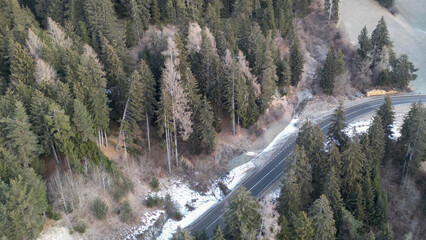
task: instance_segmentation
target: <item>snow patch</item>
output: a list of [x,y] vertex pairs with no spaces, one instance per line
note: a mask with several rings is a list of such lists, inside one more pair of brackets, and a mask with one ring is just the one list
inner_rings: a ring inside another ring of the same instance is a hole
[[262,154],[270,151],[275,149],[276,148],[278,144],[282,143],[282,140],[289,136],[290,135],[298,131],[300,129],[296,126],[299,121],[299,119],[295,118],[293,119],[292,119],[288,126],[278,135],[274,138],[274,140],[259,154]]
[[346,134],[350,137],[352,137],[356,134],[361,134],[367,132],[372,123],[372,119],[368,119],[370,120],[362,120],[353,122],[349,124],[345,130]]
[[151,226],[153,226],[158,219],[161,215],[162,214],[166,212],[162,210],[156,210],[158,211],[151,212],[147,212],[141,217],[141,221],[142,225],[139,226],[134,228],[130,229],[130,234],[126,236],[125,240],[129,239],[136,240],[138,235],[142,234],[143,233],[148,230]]
[[255,166],[252,162],[247,162],[247,163],[235,168],[232,170],[230,172],[223,182],[230,190],[233,190],[241,181],[244,178],[248,171],[256,167]]
[[258,153],[256,152],[245,152],[246,157],[247,156],[251,156],[254,157],[258,155]]
[[[232,170],[225,176],[215,181],[210,190],[204,194],[191,190],[188,185],[180,180],[176,180],[169,189],[160,192],[156,195],[164,197],[169,194],[184,217],[179,222],[172,219],[167,220],[167,221],[163,227],[161,235],[157,238],[160,240],[165,240],[170,239],[178,227],[184,228],[188,226],[225,197],[217,184],[220,181],[226,185],[231,190],[237,187],[240,182],[244,179],[248,172],[256,166],[252,162],[248,162]],[[188,205],[192,207],[192,211],[187,207]]]

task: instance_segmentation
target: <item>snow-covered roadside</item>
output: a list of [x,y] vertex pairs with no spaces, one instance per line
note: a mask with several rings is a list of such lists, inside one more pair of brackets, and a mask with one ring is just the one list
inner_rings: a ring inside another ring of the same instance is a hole
[[[272,153],[283,144],[283,140],[290,135],[298,131],[299,119],[294,118],[284,130],[278,134],[270,144],[260,152],[247,152],[246,155],[255,157],[250,161],[242,165],[231,170],[228,174],[213,182],[211,189],[207,193],[203,194],[197,192],[190,189],[189,185],[178,179],[168,188],[155,194],[159,196],[163,197],[170,193],[172,199],[175,201],[178,208],[183,215],[182,220],[178,221],[171,219],[167,220],[158,239],[163,240],[170,239],[178,227],[185,228],[206,212],[225,197],[217,184],[219,181],[225,184],[231,190],[235,189],[238,185],[247,175],[250,171],[256,167],[255,162],[258,157],[264,154],[266,155]],[[372,122],[373,114],[368,114],[349,123],[346,131],[351,137],[355,133],[363,133],[367,131]],[[407,106],[397,106],[396,109],[394,128],[394,137],[398,137],[400,128],[402,124],[404,116],[407,110]],[[276,189],[269,194],[273,199],[277,199],[279,195],[280,189]],[[147,227],[140,226],[135,233],[140,234],[151,226],[147,223]],[[142,219],[142,222],[155,222],[154,220],[148,221]],[[143,217],[147,218],[153,215],[148,215]],[[194,209],[192,211],[186,206]],[[130,235],[135,237],[135,234]]]
[[[172,199],[175,201],[180,211],[184,216],[181,221],[176,221],[170,218],[163,227],[162,232],[158,239],[161,240],[165,240],[170,239],[178,227],[185,228],[225,197],[217,184],[220,181],[226,185],[231,191],[235,188],[255,166],[252,162],[249,162],[233,169],[224,177],[215,181],[210,190],[206,194],[201,194],[190,189],[188,185],[179,180],[174,183],[171,188],[157,194],[160,196],[165,196],[166,194],[170,194]],[[191,212],[186,205],[190,205],[193,209]]]
[[[361,134],[367,132],[368,128],[371,126],[375,112],[371,112],[371,113],[365,115],[358,118],[351,122],[350,122],[345,130],[347,134],[351,137],[356,133]],[[392,138],[395,139],[399,138],[401,136],[400,132],[404,119],[410,108],[410,104],[403,104],[405,105],[400,105],[394,106],[394,113],[395,119],[392,128],[393,134]]]
[[[253,160],[233,169],[224,176],[214,181],[210,190],[206,193],[202,194],[191,189],[188,184],[179,179],[175,180],[169,188],[154,194],[161,197],[165,197],[168,193],[183,215],[182,220],[178,221],[171,219],[168,220],[163,227],[161,235],[156,239],[163,240],[170,239],[178,227],[185,228],[206,212],[225,197],[218,185],[219,181],[226,185],[231,190],[235,189],[247,175],[252,170],[256,167],[254,162],[256,159],[255,157]],[[244,153],[249,156],[257,157],[263,154],[272,152],[279,147],[283,139],[294,133],[298,130],[297,124],[299,120],[294,118],[283,131],[275,137],[273,141],[264,149],[260,153],[256,152],[250,152]],[[156,220],[151,217],[155,216],[152,214],[146,214],[141,218],[142,226],[136,228],[128,235],[126,239],[131,239],[147,230]],[[194,209],[192,211],[186,206],[189,206]]]
[[263,153],[269,152],[276,149],[277,145],[282,144],[282,140],[289,136],[297,131],[298,131],[297,122],[298,124],[299,120],[298,118],[293,118],[289,124],[280,134],[276,136],[272,142],[259,154],[265,154]]

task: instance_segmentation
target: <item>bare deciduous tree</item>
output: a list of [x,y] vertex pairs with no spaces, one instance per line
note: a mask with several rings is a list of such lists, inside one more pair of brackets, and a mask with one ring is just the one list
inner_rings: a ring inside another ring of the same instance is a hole
[[49,17],[47,19],[49,34],[54,42],[60,46],[67,48],[71,47],[72,43],[70,39],[68,37],[67,38],[65,33],[61,28],[61,27]]
[[[163,70],[163,87],[162,91],[163,99],[164,118],[165,124],[166,146],[168,154],[168,162],[170,163],[170,157],[171,153],[170,144],[172,140],[172,132],[170,128],[172,126],[173,130],[175,150],[176,165],[178,165],[177,136],[178,131],[184,141],[188,139],[193,130],[192,127],[191,116],[192,114],[190,110],[188,98],[186,93],[183,88],[180,80],[181,76],[178,70],[179,58],[178,60],[179,53],[174,40],[169,36],[167,40],[168,44],[168,48],[163,53],[167,58],[165,62],[165,67]],[[169,165],[169,172],[170,170],[170,164]]]
[[28,38],[26,39],[26,43],[29,50],[29,52],[34,59],[38,59],[41,55],[43,47],[43,43],[42,42],[34,32],[29,28],[28,31]]
[[216,49],[216,43],[215,39],[213,35],[209,29],[209,28],[206,27],[204,28],[205,36],[213,49]]
[[241,71],[246,81],[250,81],[256,97],[259,97],[261,93],[261,87],[257,80],[257,77],[251,73],[251,69],[249,68],[249,64],[243,52],[240,50],[238,54],[238,63]]
[[37,59],[36,62],[36,66],[34,75],[35,75],[36,82],[39,84],[43,83],[50,84],[52,85],[56,83],[57,77],[56,72],[51,65],[45,62],[41,59]]
[[186,47],[189,53],[195,52],[199,52],[200,48],[201,50],[202,38],[202,30],[198,23],[190,23],[189,29],[188,32],[188,38],[187,45]]

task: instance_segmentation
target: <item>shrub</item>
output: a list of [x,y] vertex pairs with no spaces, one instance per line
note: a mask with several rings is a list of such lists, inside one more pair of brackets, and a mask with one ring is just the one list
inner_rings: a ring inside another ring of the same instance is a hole
[[108,208],[105,202],[99,198],[97,198],[93,201],[92,205],[92,209],[94,216],[98,219],[103,219],[105,218],[108,211]]
[[154,176],[151,180],[150,185],[151,185],[151,189],[155,191],[158,191],[159,189],[159,183],[158,179]]
[[134,189],[133,183],[132,182],[129,178],[125,176],[120,176],[122,177],[117,178],[114,185],[114,191],[113,196],[116,201],[120,201],[126,194],[133,191]]
[[222,182],[218,182],[218,185],[223,194],[226,196],[231,192],[227,186]]
[[52,206],[49,204],[46,210],[46,213],[49,218],[57,221],[61,219],[61,217],[62,217],[60,212],[54,210]]
[[179,221],[182,220],[183,216],[178,210],[176,211],[175,211],[172,217],[175,221]]
[[120,217],[121,221],[126,222],[126,223],[132,220],[133,218],[133,212],[130,203],[128,201],[124,201],[122,206],[120,210]]
[[87,226],[85,222],[81,221],[79,221],[74,227],[73,226],[74,230],[80,233],[85,233],[85,232],[87,228]]
[[186,205],[185,203],[185,207],[189,210],[187,211],[192,211],[196,209],[191,205],[187,203]]
[[175,202],[174,203],[170,196],[171,195],[167,194],[164,201],[164,208],[168,216],[173,219],[177,221],[181,220],[183,216],[182,215],[177,208]]
[[163,201],[163,199],[157,196],[148,195],[148,196],[145,200],[145,205],[150,208],[157,207],[161,205]]

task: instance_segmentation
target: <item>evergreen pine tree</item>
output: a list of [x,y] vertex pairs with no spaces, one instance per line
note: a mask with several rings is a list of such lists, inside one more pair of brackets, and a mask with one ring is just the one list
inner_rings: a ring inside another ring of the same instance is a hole
[[123,68],[122,63],[113,46],[108,43],[108,40],[105,39],[106,45],[106,58],[105,65],[107,81],[107,87],[110,91],[110,100],[113,105],[112,107],[115,113],[113,117],[117,119],[121,112],[124,107],[125,99],[124,95],[128,88],[128,85],[125,79],[125,74]]
[[194,236],[193,238],[190,233],[188,231],[184,230],[179,227],[178,228],[175,234],[173,235],[172,240],[194,240]]
[[77,73],[78,75],[78,83],[74,84],[73,89],[75,95],[76,93],[76,98],[82,102],[87,108],[93,119],[94,128],[98,136],[98,145],[106,145],[108,139],[104,139],[105,136],[104,131],[108,129],[110,109],[108,107],[108,100],[105,91],[107,85],[107,81],[105,77],[105,73],[102,69],[102,66],[98,60],[96,55],[90,47],[86,45],[84,51],[83,57]]
[[[117,18],[115,14],[113,3],[109,0],[84,0],[84,14],[92,42],[92,46],[98,54],[106,51],[106,44],[103,38],[105,38],[111,43],[116,44],[121,46],[121,49],[123,45],[122,37],[123,35],[118,24]],[[120,58],[123,58],[122,54],[119,53]]]
[[340,50],[336,52],[333,46],[332,46],[329,51],[327,55],[327,57],[320,74],[320,85],[323,89],[325,93],[330,94],[332,94],[334,90],[335,80],[336,82],[336,77],[344,73],[344,64],[343,55],[341,51]]
[[260,229],[261,225],[261,220],[260,207],[256,200],[251,197],[249,192],[245,191],[245,188],[240,188],[231,199],[228,211],[225,214],[225,235],[227,239],[234,239],[238,240],[249,239],[255,239]]
[[292,236],[291,233],[291,229],[289,225],[289,221],[287,219],[284,215],[281,215],[279,220],[280,230],[277,235],[277,239],[282,240],[290,240]]
[[359,143],[357,138],[349,143],[347,148],[342,154],[343,169],[342,170],[343,174],[342,185],[342,190],[345,202],[348,209],[353,211],[359,207],[357,204],[360,204],[359,198],[362,202],[362,193],[360,185],[362,178],[362,167],[366,162],[366,158]]
[[262,16],[263,24],[263,32],[266,34],[268,34],[269,30],[271,30],[272,36],[275,36],[276,26],[275,19],[275,15],[273,1],[271,0],[265,0],[264,3],[265,6],[263,10],[263,18]]
[[[329,171],[332,167],[337,172],[335,173],[340,173],[340,172],[342,168],[342,164],[341,155],[339,150],[337,146],[333,143],[332,144],[329,151],[328,152],[328,165],[329,167],[327,173],[329,173]],[[340,176],[338,175],[337,175],[338,177]]]
[[388,142],[392,139],[393,133],[392,129],[394,120],[395,119],[394,114],[392,103],[392,99],[388,95],[385,97],[385,101],[383,105],[381,105],[377,112],[377,114],[381,119],[387,143]]
[[328,130],[327,135],[330,140],[333,140],[336,145],[340,150],[341,151],[344,149],[346,144],[348,140],[348,137],[344,131],[347,125],[346,123],[345,112],[341,103],[339,106],[334,112],[331,125]]
[[332,166],[327,176],[327,180],[324,186],[324,195],[329,199],[331,208],[333,209],[334,215],[334,220],[335,218],[337,224],[335,225],[339,225],[341,221],[341,210],[343,207],[343,202],[342,197],[340,192],[341,180],[338,174],[335,170]]
[[374,232],[370,230],[370,231],[367,236],[367,240],[375,240],[376,239],[375,236]]
[[284,37],[287,36],[291,28],[292,28],[294,15],[293,12],[293,0],[278,0],[274,1],[275,6],[274,6],[276,20],[277,29],[279,29]]
[[381,239],[386,240],[394,240],[394,235],[391,227],[388,221],[384,226],[384,227]]
[[35,84],[34,71],[35,73],[35,65],[33,60],[26,49],[21,46],[17,41],[14,46],[14,53],[10,62],[10,80],[12,85],[16,88],[21,84],[30,86]]
[[370,146],[372,150],[371,153],[366,157],[371,160],[370,161],[371,167],[380,166],[380,164],[383,160],[385,155],[385,136],[381,118],[380,115],[376,115],[373,120],[372,124],[368,130],[368,135],[370,140],[369,144],[369,148]]
[[276,66],[273,61],[272,57],[272,53],[269,47],[266,47],[261,75],[261,99],[261,110],[265,110],[266,109],[269,102],[276,91],[276,83],[278,82],[278,78],[276,74]]
[[408,174],[415,176],[420,166],[421,162],[426,161],[426,146],[425,142],[426,136],[426,109],[421,101],[417,103],[413,103],[411,107],[409,112],[405,118],[401,130],[401,136],[398,140],[398,145],[401,146],[401,157],[402,173],[404,178]]
[[51,101],[46,97],[40,91],[36,90],[33,95],[31,104],[30,109],[30,118],[33,125],[33,130],[38,136],[41,147],[41,152],[46,155],[50,154],[52,149],[51,146],[52,136],[48,130],[49,128],[44,116],[48,114],[49,105]]
[[285,180],[280,192],[279,201],[278,211],[281,216],[285,216],[288,220],[289,219],[293,220],[294,216],[301,210],[301,189],[296,177],[293,173],[294,169],[289,169],[288,174],[289,174]]
[[303,71],[304,63],[304,58],[302,52],[300,51],[300,47],[298,41],[296,40],[292,45],[290,49],[290,56],[289,63],[291,71],[291,83],[293,86],[297,86],[297,85],[301,79]]
[[361,239],[363,238],[360,233],[360,231],[363,226],[363,224],[352,215],[350,211],[349,211],[344,208],[343,207],[341,211],[342,213],[342,222],[339,229],[338,234],[338,238],[341,239]]
[[376,52],[382,51],[384,47],[392,47],[392,44],[384,17],[382,17],[379,21],[375,29],[372,33],[371,38],[371,44],[373,48]]
[[413,63],[409,61],[408,56],[404,54],[394,61],[393,62],[393,68],[391,73],[392,75],[392,81],[395,86],[401,89],[406,89],[411,81],[413,81],[417,78],[417,74],[414,73],[418,71],[419,70],[414,67]]
[[297,216],[294,221],[294,234],[293,239],[298,240],[314,240],[315,238],[315,229],[313,225],[312,226],[312,222],[307,216],[306,212],[302,211],[297,215]]
[[16,101],[14,110],[11,118],[4,118],[0,119],[0,124],[3,125],[1,131],[4,138],[4,144],[9,150],[12,153],[19,157],[21,166],[28,167],[30,163],[36,159],[39,153],[39,149],[37,136],[32,132],[30,123],[24,107],[21,101]]
[[370,40],[366,26],[364,26],[364,27],[361,31],[361,32],[358,36],[358,41],[359,47],[356,51],[357,55],[362,59],[360,60],[366,60],[369,56],[370,58],[370,53],[372,49],[371,41]]
[[372,222],[374,217],[374,197],[375,199],[374,190],[372,184],[372,180],[370,171],[367,171],[362,180],[362,184],[363,198],[364,198],[363,203],[365,210],[365,222],[371,225]]
[[[6,218],[7,222],[4,229],[0,229],[0,236],[4,234],[7,239],[19,239],[36,238],[43,228],[45,220],[43,214],[46,210],[47,206],[46,192],[46,188],[42,180],[36,175],[32,169],[29,168],[25,168],[21,170],[19,175],[10,180],[10,185],[6,187],[6,191],[1,191],[0,196],[0,205],[4,206],[2,210],[6,212]],[[0,182],[0,188],[3,189]]]
[[284,60],[281,61],[281,66],[280,64],[279,68],[281,71],[279,75],[279,80],[277,86],[278,84],[278,89],[282,95],[286,94],[289,90],[289,88],[291,84],[291,70],[289,65],[289,61],[287,57],[285,57]]
[[312,167],[312,178],[314,186],[315,191],[314,195],[318,195],[324,183],[326,174],[327,174],[329,166],[328,165],[325,157],[324,144],[324,137],[322,132],[318,125],[314,126],[311,121],[306,121],[306,123],[302,126],[297,138],[296,143],[304,146],[309,163]]
[[79,100],[75,99],[74,101],[73,108],[73,116],[72,121],[75,127],[76,134],[80,137],[82,141],[95,141],[96,139],[95,135],[94,134],[93,122],[91,117],[86,108]]
[[160,0],[152,0],[151,11],[151,20],[154,25],[159,25],[161,22],[161,15],[158,2]]
[[336,231],[335,222],[333,215],[333,212],[329,202],[325,195],[321,195],[320,198],[315,201],[311,207],[310,211],[310,215],[312,220],[312,224],[315,230],[315,235],[314,239],[318,240],[322,240],[335,239],[337,230]]
[[203,151],[207,154],[210,154],[215,148],[215,133],[213,125],[214,116],[213,118],[213,112],[210,105],[205,96],[198,107],[199,109],[197,110],[199,118],[194,121],[194,133],[195,135],[191,142],[194,144],[195,152]]
[[223,233],[219,225],[218,225],[215,231],[213,236],[213,240],[225,240],[224,235],[223,237]]
[[388,218],[388,205],[387,201],[388,201],[386,192],[380,189],[381,190],[376,191],[375,195],[376,195],[374,207],[374,216],[372,219],[372,223],[376,226],[380,226],[386,222]]
[[303,147],[296,146],[293,155],[293,161],[295,165],[294,174],[297,180],[297,183],[300,188],[300,199],[303,209],[307,209],[311,203],[311,195],[313,191],[312,182],[312,174],[311,165],[309,164],[309,160],[307,156]]

